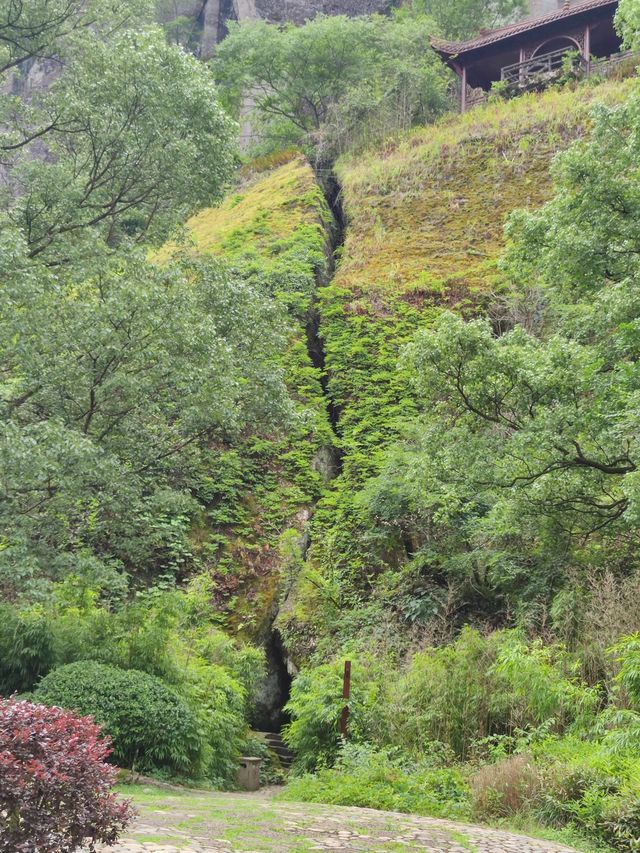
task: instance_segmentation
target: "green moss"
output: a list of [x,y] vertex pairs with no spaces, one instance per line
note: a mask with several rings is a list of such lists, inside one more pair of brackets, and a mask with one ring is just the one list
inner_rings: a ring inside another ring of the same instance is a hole
[[[203,210],[185,224],[187,246],[194,252],[220,255],[246,280],[269,294],[287,308],[290,321],[288,350],[283,354],[282,367],[295,407],[295,419],[285,435],[246,435],[238,444],[211,448],[207,476],[197,485],[197,493],[204,508],[192,536],[199,557],[217,579],[218,604],[229,616],[228,626],[256,640],[263,635],[278,604],[280,592],[280,562],[278,543],[283,530],[302,527],[309,511],[324,489],[324,481],[314,463],[317,454],[333,442],[319,369],[313,365],[307,348],[306,327],[313,315],[318,284],[327,280],[332,218],[310,164],[298,152],[287,152],[272,162],[246,167],[236,188],[219,207]],[[163,260],[176,250],[175,244],[165,247],[158,257]]]
[[280,624],[292,647],[307,650],[314,647],[308,636],[330,637],[320,649],[335,647],[335,634],[357,631],[359,612],[364,633],[371,631],[370,601],[380,601],[379,614],[393,614],[393,601],[385,601],[385,589],[394,588],[379,577],[407,561],[403,543],[388,539],[384,530],[371,525],[356,497],[365,480],[378,472],[382,450],[397,436],[399,424],[416,410],[409,377],[397,363],[403,346],[445,307],[470,314],[486,310],[505,286],[496,263],[504,247],[503,223],[513,208],[539,206],[551,197],[550,165],[555,154],[588,132],[590,110],[595,98],[615,103],[623,99],[630,86],[628,81],[534,95],[477,109],[412,132],[378,152],[341,159],[337,167],[348,224],[339,267],[332,282],[320,290],[321,332],[325,345],[329,394],[339,415],[338,429],[343,457],[343,472],[319,503],[313,521],[310,557],[313,570],[332,584],[341,617],[329,617],[320,593],[301,584],[294,614],[289,613]]

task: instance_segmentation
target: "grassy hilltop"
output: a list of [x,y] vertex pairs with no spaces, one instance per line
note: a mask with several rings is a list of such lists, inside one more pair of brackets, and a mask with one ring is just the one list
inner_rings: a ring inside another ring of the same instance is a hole
[[[343,158],[337,165],[347,226],[336,273],[331,283],[320,290],[321,334],[325,348],[329,395],[339,415],[337,426],[342,457],[342,472],[320,502],[312,528],[311,565],[332,582],[341,586],[362,616],[354,615],[355,624],[380,626],[397,604],[398,593],[392,571],[407,560],[402,548],[391,548],[380,531],[372,531],[355,496],[367,478],[378,471],[381,450],[397,435],[398,421],[408,418],[415,407],[407,374],[397,363],[403,347],[419,329],[429,325],[444,307],[470,316],[492,311],[506,285],[496,264],[505,245],[504,222],[514,208],[541,206],[552,194],[550,167],[555,154],[587,134],[593,101],[621,102],[631,84],[613,82],[593,88],[549,92],[486,106],[410,133],[378,152]],[[297,615],[303,623],[326,619],[326,608],[317,604],[314,590],[308,587],[309,605],[298,604]],[[373,599],[385,606],[385,615],[362,607],[363,601]],[[340,628],[317,623],[319,637]],[[296,633],[289,614],[292,643]],[[355,628],[348,619],[347,635]],[[308,637],[309,624],[300,632]]]

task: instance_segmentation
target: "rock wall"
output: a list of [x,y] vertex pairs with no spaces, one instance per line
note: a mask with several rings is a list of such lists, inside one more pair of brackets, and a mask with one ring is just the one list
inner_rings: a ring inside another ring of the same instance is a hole
[[393,4],[392,0],[255,0],[260,17],[273,22],[281,22],[290,21],[299,24],[314,17],[319,13],[331,15],[344,14],[352,16],[371,14],[377,12],[386,12]]
[[[352,16],[387,11],[396,0],[156,0],[156,20],[167,29],[169,37],[179,42],[205,60],[213,55],[216,44],[223,39],[226,33],[226,23],[230,20],[262,19],[275,23],[291,22],[301,24],[319,14],[346,14]],[[26,62],[19,71],[11,76],[4,86],[4,90],[22,97],[29,97],[33,92],[46,88],[56,77],[59,71],[59,64],[51,60]]]
[[[186,19],[194,22],[192,30],[186,25],[176,28],[176,32],[192,39],[189,46],[204,58],[211,56],[217,43],[225,36],[227,20],[263,19],[275,23],[291,22],[301,24],[321,13],[329,15],[344,14],[352,16],[388,11],[396,0],[158,0],[158,19],[164,24]],[[197,31],[197,38],[193,44],[193,35]]]

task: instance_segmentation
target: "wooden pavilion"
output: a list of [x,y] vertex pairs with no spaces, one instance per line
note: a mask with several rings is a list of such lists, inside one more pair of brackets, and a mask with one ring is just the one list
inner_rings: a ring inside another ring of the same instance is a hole
[[433,47],[460,78],[461,107],[462,111],[483,100],[494,82],[502,81],[516,92],[540,87],[556,78],[564,68],[566,53],[574,50],[580,65],[587,74],[619,53],[621,41],[614,27],[614,18],[619,0],[534,0],[532,16],[495,30],[484,31],[477,37],[464,42],[433,41]]

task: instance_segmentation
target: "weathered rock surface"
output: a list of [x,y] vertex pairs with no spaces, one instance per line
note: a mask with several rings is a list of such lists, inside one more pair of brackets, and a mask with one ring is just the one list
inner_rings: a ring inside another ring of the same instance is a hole
[[295,23],[301,23],[314,17],[319,13],[330,15],[345,14],[351,16],[372,14],[378,12],[386,12],[393,5],[393,0],[255,0],[260,17],[267,20],[275,22],[291,21]]

